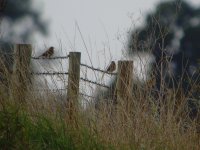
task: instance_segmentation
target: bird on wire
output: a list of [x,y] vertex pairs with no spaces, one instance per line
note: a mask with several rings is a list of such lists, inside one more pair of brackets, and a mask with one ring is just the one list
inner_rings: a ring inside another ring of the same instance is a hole
[[[116,65],[115,61],[111,61],[110,65],[107,67],[106,72],[111,73],[115,71],[116,69]],[[105,74],[106,73],[103,73],[102,78],[103,80],[103,78]]]
[[47,59],[51,57],[54,53],[54,47],[50,47],[50,48],[46,50],[43,54],[38,57],[40,58],[47,58]]

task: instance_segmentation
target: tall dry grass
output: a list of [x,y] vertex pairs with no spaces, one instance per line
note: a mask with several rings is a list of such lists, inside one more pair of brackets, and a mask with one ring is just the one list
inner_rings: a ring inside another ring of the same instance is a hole
[[[66,95],[58,91],[53,93],[48,85],[42,87],[47,91],[38,90],[33,85],[28,85],[24,102],[18,101],[14,95],[19,91],[11,91],[16,88],[12,88],[16,84],[12,77],[12,72],[9,72],[5,66],[2,65],[1,75],[3,79],[1,83],[0,112],[0,144],[3,149],[23,149],[27,148],[34,149],[91,149],[178,149],[198,149],[200,146],[200,139],[198,130],[199,126],[199,117],[192,119],[189,116],[190,111],[187,106],[187,101],[191,96],[186,96],[181,90],[181,88],[167,88],[164,84],[160,91],[155,92],[153,87],[155,86],[154,75],[145,83],[134,82],[133,92],[129,100],[119,100],[114,105],[111,99],[101,96],[105,98],[96,110],[92,100],[84,109],[81,104],[82,96],[80,99],[79,112],[77,113],[76,126],[70,124],[66,116],[66,110],[65,105]],[[193,85],[195,91],[200,85]],[[51,78],[52,82],[56,83],[55,79]],[[65,78],[59,78],[65,82]],[[36,81],[32,78],[32,83]],[[95,89],[91,93],[96,93]]]

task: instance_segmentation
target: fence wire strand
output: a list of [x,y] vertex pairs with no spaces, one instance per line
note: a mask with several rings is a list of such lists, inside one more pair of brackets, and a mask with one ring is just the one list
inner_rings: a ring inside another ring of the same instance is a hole
[[68,88],[65,88],[61,89],[36,89],[33,91],[40,92],[55,92],[66,91],[67,89]]
[[[67,90],[67,88],[63,88],[59,89],[36,89],[33,91],[40,92],[55,92],[53,93],[59,92],[63,92],[61,91],[66,92]],[[83,97],[87,97],[92,99],[96,99],[96,97],[89,95],[79,92],[79,95]]]
[[84,97],[93,98],[91,99],[96,99],[96,97],[85,94],[80,92],[79,95]]
[[68,75],[70,73],[66,72],[31,72],[31,75]]
[[113,73],[100,69],[92,67],[88,65],[84,64],[81,63],[80,65],[88,68],[92,70],[97,71],[111,75],[117,75],[117,73]]
[[50,58],[46,57],[31,57],[31,58],[36,60],[41,59],[68,59],[69,57],[69,55],[65,56],[61,56],[49,57]]
[[93,81],[80,77],[80,80],[94,84],[96,84],[96,85],[104,87],[109,89],[110,87],[104,84],[98,83],[94,81]]

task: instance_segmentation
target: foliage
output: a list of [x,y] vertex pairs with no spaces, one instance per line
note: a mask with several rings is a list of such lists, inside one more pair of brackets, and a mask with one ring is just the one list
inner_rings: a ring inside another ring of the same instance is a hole
[[45,35],[48,33],[47,26],[47,21],[44,21],[41,16],[41,11],[37,10],[33,8],[33,1],[31,0],[3,0],[6,1],[0,5],[5,5],[1,13],[1,17],[3,18],[2,24],[1,24],[3,32],[0,34],[3,34],[1,41],[11,42],[11,43],[18,38],[18,42],[20,40],[24,42],[28,42],[31,38],[32,34],[38,31],[43,34]]
[[[13,54],[12,56],[13,50],[13,44],[17,42],[18,43],[30,43],[32,39],[34,34],[38,32],[42,34],[43,35],[47,35],[48,31],[48,26],[47,21],[42,18],[41,14],[41,10],[37,10],[33,8],[33,0],[2,0],[0,3],[0,16],[1,14],[0,31],[1,36],[0,41],[0,55],[1,63],[5,63],[4,64],[9,72],[13,72]],[[2,82],[2,77],[0,77],[0,82]],[[0,76],[2,76],[1,73]]]
[[88,134],[89,132],[83,128],[83,130],[79,133],[72,128],[68,128],[66,124],[61,120],[56,122],[49,117],[45,117],[42,114],[34,116],[30,116],[28,112],[24,111],[21,111],[14,106],[7,105],[4,109],[0,111],[0,145],[1,149],[67,149],[71,150],[76,149],[104,149],[106,148],[95,139]]
[[157,6],[154,12],[148,14],[145,20],[145,25],[139,28],[132,31],[129,38],[128,47],[128,51],[130,55],[135,55],[139,52],[150,52],[154,55],[155,59],[152,72],[149,76],[154,76],[156,81],[155,90],[162,91],[161,87],[176,88],[182,90],[186,97],[194,96],[195,94],[195,98],[198,102],[199,96],[199,87],[194,91],[191,90],[194,83],[196,83],[196,85],[200,85],[199,68],[198,60],[200,59],[200,51],[199,53],[200,45],[199,39],[200,31],[200,7],[195,8],[185,1],[174,0],[172,1],[160,2]]
[[[181,69],[187,66],[187,70],[191,77],[192,73],[188,71],[189,67],[198,65],[196,60],[200,58],[200,51],[199,53],[200,44],[198,41],[198,37],[200,33],[200,18],[199,20],[200,12],[200,8],[194,8],[184,1],[174,0],[176,1],[172,1],[162,2],[156,7],[156,11],[150,14],[146,17],[146,22],[144,27],[134,30],[130,35],[128,46],[129,48],[128,50],[130,54],[132,54],[138,51],[147,51],[147,52],[151,51],[154,55],[156,59],[156,63],[161,62],[162,57],[172,57],[172,63],[174,63],[178,66],[173,70],[174,74],[178,73],[179,76],[182,72]],[[183,62],[185,65],[180,64]],[[185,64],[188,60],[187,65]]]

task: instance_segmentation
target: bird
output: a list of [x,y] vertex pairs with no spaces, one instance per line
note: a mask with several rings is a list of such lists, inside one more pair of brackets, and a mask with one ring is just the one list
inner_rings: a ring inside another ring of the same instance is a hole
[[[110,65],[107,67],[106,72],[111,73],[115,71],[116,69],[116,65],[115,61],[111,61]],[[103,73],[102,78],[103,79],[105,73]]]
[[41,55],[38,57],[46,58],[50,58],[54,53],[54,47],[51,47],[48,49]]
[[110,65],[107,67],[106,71],[110,73],[114,72],[116,70],[116,66],[115,61],[111,61]]

